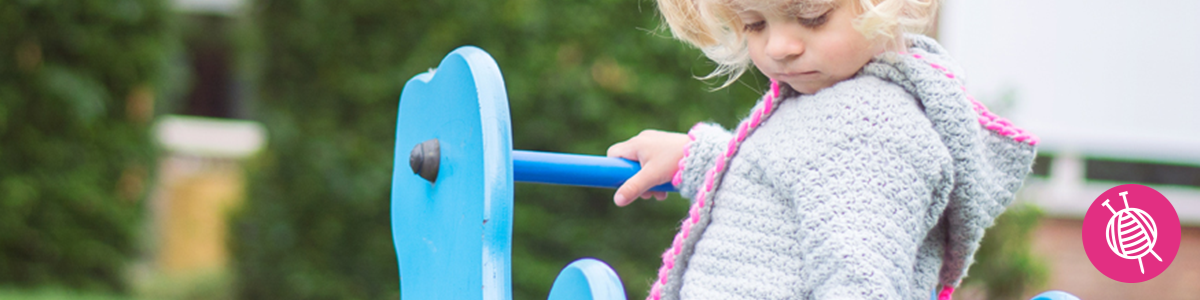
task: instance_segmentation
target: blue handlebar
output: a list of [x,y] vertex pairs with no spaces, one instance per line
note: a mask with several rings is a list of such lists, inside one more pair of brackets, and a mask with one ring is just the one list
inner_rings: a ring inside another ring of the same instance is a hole
[[[512,154],[514,175],[514,181],[521,182],[567,185],[616,189],[640,170],[640,165],[636,162],[624,159],[590,155],[569,154],[518,150],[514,150]],[[677,192],[675,188],[670,182],[651,188],[651,191]]]

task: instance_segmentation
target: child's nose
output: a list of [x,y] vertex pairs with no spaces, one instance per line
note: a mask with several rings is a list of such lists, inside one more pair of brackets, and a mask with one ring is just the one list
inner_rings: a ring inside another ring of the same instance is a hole
[[767,44],[765,50],[765,54],[772,59],[782,61],[792,59],[800,55],[804,52],[805,48],[803,41],[787,30],[779,29],[769,31]]

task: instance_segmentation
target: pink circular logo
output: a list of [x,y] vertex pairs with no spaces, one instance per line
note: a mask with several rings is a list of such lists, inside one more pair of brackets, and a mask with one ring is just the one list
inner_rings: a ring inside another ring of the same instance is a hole
[[1094,266],[1103,274],[1114,280],[1127,283],[1138,283],[1154,278],[1167,269],[1177,254],[1181,238],[1181,227],[1177,212],[1168,200],[1160,193],[1152,188],[1136,184],[1126,184],[1109,189],[1096,198],[1086,213],[1082,228],[1082,239],[1086,254]]

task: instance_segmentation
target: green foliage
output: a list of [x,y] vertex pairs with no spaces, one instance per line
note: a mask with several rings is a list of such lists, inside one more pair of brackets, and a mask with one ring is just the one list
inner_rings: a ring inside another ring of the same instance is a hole
[[1041,287],[1047,281],[1049,273],[1045,262],[1033,253],[1031,246],[1034,231],[1037,227],[1043,214],[1039,208],[1030,204],[1016,204],[998,218],[994,227],[988,229],[980,247],[975,256],[976,262],[970,269],[965,285],[981,285],[986,291],[987,299],[1021,299],[1024,292]]
[[232,283],[233,276],[228,271],[216,271],[196,273],[186,276],[167,276],[151,274],[138,274],[147,276],[133,280],[134,285],[133,294],[136,299],[155,300],[227,300],[234,299]]
[[13,300],[129,300],[130,298],[124,296],[101,293],[88,293],[60,287],[42,287],[35,289],[30,289],[8,288],[0,288],[0,299]]
[[[390,183],[397,104],[402,86],[410,78],[435,66],[445,54],[462,45],[477,45],[494,55],[505,77],[513,118],[514,148],[603,155],[609,145],[632,136],[644,128],[685,131],[697,121],[715,120],[730,126],[753,105],[767,81],[750,75],[732,88],[710,93],[712,86],[693,79],[712,69],[699,52],[665,36],[652,2],[607,0],[399,1],[262,1],[252,3],[247,63],[256,77],[253,114],[272,133],[267,151],[254,163],[248,202],[236,219],[234,253],[237,263],[239,296],[246,299],[395,299],[399,290],[388,216]],[[622,277],[631,298],[644,297],[679,220],[685,216],[687,202],[676,196],[665,202],[644,201],[624,209],[612,205],[612,191],[519,184],[516,193],[513,271],[516,299],[544,298],[558,271],[576,257],[595,256],[612,264]]]
[[75,1],[71,0],[10,0],[0,2],[0,91],[0,284],[27,286],[52,284],[78,288],[125,291],[124,268],[135,252],[135,233],[155,156],[148,129],[153,114],[155,91],[170,44],[169,10],[164,0]]

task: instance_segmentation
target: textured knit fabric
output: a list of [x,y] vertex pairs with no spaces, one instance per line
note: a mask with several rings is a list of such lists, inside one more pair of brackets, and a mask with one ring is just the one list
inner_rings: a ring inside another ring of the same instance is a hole
[[[746,138],[718,180],[688,238],[684,239],[662,291],[663,299],[926,299],[939,287],[958,287],[986,230],[1011,201],[1030,169],[1035,153],[1033,142],[1014,140],[1012,132],[999,132],[981,125],[981,113],[966,93],[955,66],[933,39],[909,35],[910,53],[884,53],[874,58],[854,77],[811,95],[795,95],[778,102],[773,115]],[[679,188],[684,197],[693,199],[719,154],[726,151],[732,134],[716,125],[700,124],[689,133],[696,139],[689,144]]]

